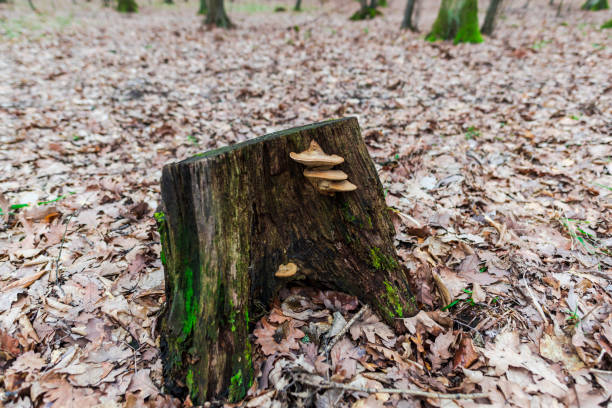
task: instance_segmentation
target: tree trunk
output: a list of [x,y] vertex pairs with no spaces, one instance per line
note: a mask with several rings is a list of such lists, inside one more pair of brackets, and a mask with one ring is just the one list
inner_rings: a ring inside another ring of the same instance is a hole
[[360,0],[360,9],[351,16],[349,19],[355,21],[375,18],[377,16],[382,14],[377,8],[377,4],[378,4],[377,0],[371,0],[370,6],[368,4],[368,0]]
[[301,1],[303,0],[297,0],[294,8],[294,11],[301,11]]
[[198,14],[202,15],[206,14],[208,10],[207,5],[207,0],[200,0],[200,4],[198,12]]
[[407,2],[401,26],[402,29],[409,29],[414,32],[418,31],[416,23],[413,23],[413,16],[416,0],[407,0]]
[[130,13],[137,12],[138,10],[138,6],[135,0],[118,0],[117,9],[120,12],[125,12]]
[[224,6],[224,0],[209,0],[208,5],[208,9],[205,21],[205,24],[212,25],[223,28],[231,28],[234,26],[227,15]]
[[502,2],[502,0],[491,0],[486,14],[484,22],[481,28],[481,33],[489,36],[493,33],[494,29],[495,21],[496,17]]
[[[205,153],[181,162],[165,165],[161,182],[163,212],[155,213],[159,226],[165,275],[167,304],[160,322],[161,345],[166,389],[179,397],[189,393],[195,405],[210,399],[240,400],[252,383],[251,345],[248,339],[250,318],[261,305],[267,306],[282,285],[299,283],[351,293],[372,306],[386,322],[399,328],[399,318],[416,314],[416,302],[409,289],[406,270],[396,255],[393,242],[394,230],[384,198],[381,184],[362,138],[356,118],[346,118],[283,131]],[[290,158],[290,152],[302,152],[312,141],[317,141],[325,152],[342,156],[346,160],[336,169],[343,170],[357,187],[356,191],[325,195],[316,190],[303,175],[305,167]],[[289,277],[277,277],[281,265],[297,266],[297,272]]]
[[475,43],[479,43],[483,41],[478,24],[478,0],[442,0],[437,18],[434,23],[431,31],[426,38],[428,41],[447,40],[453,39],[455,44],[463,42]]
[[602,10],[609,9],[609,7],[608,0],[588,0],[580,7],[584,10],[597,11]]

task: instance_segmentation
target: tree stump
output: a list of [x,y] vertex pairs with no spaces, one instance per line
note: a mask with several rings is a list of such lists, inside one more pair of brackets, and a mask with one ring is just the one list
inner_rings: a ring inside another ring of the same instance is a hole
[[[387,322],[395,326],[396,319],[416,314],[416,302],[409,289],[406,269],[398,260],[393,244],[394,232],[379,179],[362,138],[356,118],[345,118],[282,131],[205,153],[164,167],[161,180],[162,210],[157,215],[162,245],[162,260],[165,271],[166,308],[160,319],[161,346],[166,390],[178,396],[189,394],[196,404],[212,399],[241,400],[252,383],[251,345],[248,338],[250,322],[249,315],[258,304],[267,306],[281,285],[299,283],[346,292],[369,304]],[[290,158],[290,153],[305,151],[314,139],[326,153],[340,155],[346,160],[333,168],[345,172],[357,189],[351,192],[323,193],[304,177],[305,167]]]

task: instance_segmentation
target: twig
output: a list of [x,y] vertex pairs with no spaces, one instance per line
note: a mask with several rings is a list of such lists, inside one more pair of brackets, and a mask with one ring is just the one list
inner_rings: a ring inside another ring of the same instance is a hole
[[530,287],[527,283],[525,276],[525,273],[523,273],[523,282],[534,305],[534,306],[542,318],[544,323],[545,322],[547,321],[546,317],[538,301]]
[[337,342],[348,330],[368,309],[368,305],[364,305],[345,325],[339,333],[332,338],[325,348],[325,353],[327,354]]
[[317,376],[309,376],[314,378],[308,378],[308,375],[298,374],[296,379],[301,383],[315,387],[328,389],[332,388],[366,393],[369,394],[382,393],[411,395],[419,397],[443,399],[451,399],[455,400],[460,399],[471,399],[484,398],[489,397],[487,393],[462,394],[460,393],[448,394],[433,392],[429,392],[416,389],[406,389],[384,388],[377,389],[373,388],[360,387],[326,380]]
[[65,239],[71,218],[73,217],[75,213],[74,212],[69,215],[69,216],[66,223],[66,227],[61,240],[59,251],[55,264],[56,268],[55,273],[55,281],[58,282],[59,280],[59,265],[63,247],[65,240]]

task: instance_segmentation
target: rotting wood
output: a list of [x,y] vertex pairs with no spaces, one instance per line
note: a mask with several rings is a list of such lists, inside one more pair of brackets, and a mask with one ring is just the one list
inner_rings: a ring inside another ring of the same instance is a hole
[[[252,347],[247,334],[252,329],[249,314],[257,303],[267,305],[282,285],[298,283],[339,290],[354,295],[369,305],[388,323],[398,328],[403,327],[397,319],[416,314],[416,304],[408,285],[407,270],[400,262],[393,245],[394,230],[384,198],[383,189],[360,133],[356,118],[345,118],[287,130],[201,154],[181,162],[165,165],[162,174],[162,210],[156,213],[162,244],[162,260],[165,272],[167,306],[160,320],[161,347],[164,366],[165,390],[179,396],[190,395],[193,402],[199,404],[212,398],[236,401],[242,399],[253,380],[251,359]],[[335,167],[347,175],[358,187],[356,191],[322,195],[304,176],[304,167],[290,158],[290,153],[305,151],[314,140],[326,153],[342,155],[345,161]],[[295,272],[285,270],[289,264],[295,265]]]

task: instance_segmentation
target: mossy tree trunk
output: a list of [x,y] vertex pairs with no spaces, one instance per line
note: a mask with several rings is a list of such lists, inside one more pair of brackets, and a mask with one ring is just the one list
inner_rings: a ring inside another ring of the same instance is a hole
[[301,8],[301,1],[303,0],[296,0],[296,2],[295,6],[293,10],[295,11],[299,11],[303,10]]
[[208,10],[206,15],[205,24],[212,25],[223,28],[231,28],[234,26],[227,15],[224,6],[224,0],[208,0]]
[[481,28],[481,33],[487,35],[492,35],[495,25],[496,17],[499,11],[500,5],[501,7],[502,0],[491,0],[486,14],[485,19]]
[[360,9],[351,16],[350,20],[356,21],[375,18],[377,16],[382,14],[377,8],[378,4],[378,0],[371,0],[370,4],[368,4],[368,0],[360,0]]
[[434,23],[431,31],[426,38],[428,41],[447,40],[453,40],[455,44],[463,42],[475,43],[479,43],[483,41],[479,28],[478,21],[478,0],[442,0],[437,18]]
[[612,19],[610,19],[601,26],[601,29],[608,29],[612,28]]
[[138,11],[138,6],[135,0],[118,0],[117,9],[120,13],[121,12],[133,13]]
[[584,10],[596,11],[609,9],[609,7],[608,0],[588,0],[580,7]]
[[[252,383],[251,346],[248,337],[250,322],[258,305],[268,305],[281,286],[289,284],[301,284],[339,290],[355,295],[373,307],[387,323],[401,327],[399,318],[416,314],[416,304],[408,285],[407,270],[399,261],[393,245],[394,230],[384,198],[382,187],[361,135],[356,118],[346,118],[283,131],[203,154],[181,162],[165,165],[162,174],[162,211],[155,214],[159,224],[165,273],[167,305],[159,323],[166,390],[178,396],[189,394],[196,405],[210,399],[240,400]],[[326,153],[341,155],[346,160],[336,169],[345,171],[358,190],[329,196],[319,193],[303,176],[304,167],[290,158],[289,153],[304,151],[314,139]],[[280,264],[297,264],[297,273],[288,279],[275,276]]]
[[200,15],[204,15],[206,14],[208,9],[207,4],[207,0],[200,0],[199,3],[200,4],[199,7],[198,14]]
[[418,31],[416,21],[413,22],[413,18],[415,6],[417,0],[407,0],[407,1],[401,26],[402,29],[409,29],[414,32]]

